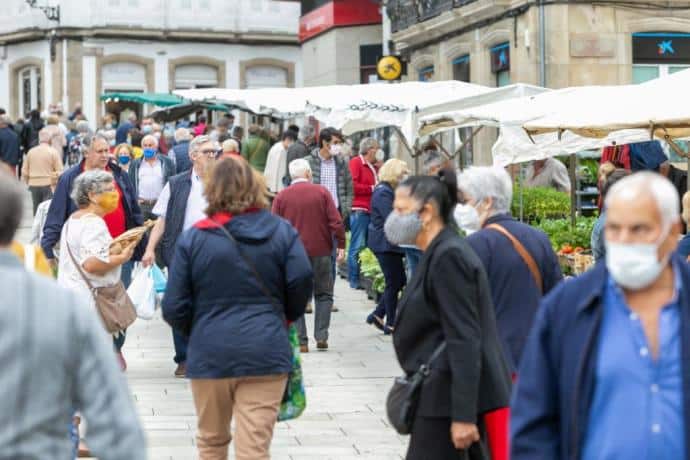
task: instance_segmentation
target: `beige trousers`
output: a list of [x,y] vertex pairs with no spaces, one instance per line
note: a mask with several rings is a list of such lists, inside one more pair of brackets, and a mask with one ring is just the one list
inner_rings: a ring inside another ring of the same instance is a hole
[[217,379],[191,379],[191,386],[198,419],[197,445],[200,460],[226,460],[228,456],[228,447],[232,439],[230,428],[233,415],[235,419],[235,455],[237,460],[270,460],[269,450],[280,404],[286,387],[287,374],[266,376]]

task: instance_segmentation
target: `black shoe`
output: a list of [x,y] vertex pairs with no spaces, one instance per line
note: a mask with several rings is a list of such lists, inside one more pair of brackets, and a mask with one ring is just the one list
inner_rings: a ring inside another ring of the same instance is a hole
[[377,316],[373,313],[370,313],[366,319],[366,323],[372,325],[381,331],[384,331],[384,324],[383,319]]
[[391,326],[385,325],[383,331],[385,336],[386,335],[392,335],[394,331],[394,328]]

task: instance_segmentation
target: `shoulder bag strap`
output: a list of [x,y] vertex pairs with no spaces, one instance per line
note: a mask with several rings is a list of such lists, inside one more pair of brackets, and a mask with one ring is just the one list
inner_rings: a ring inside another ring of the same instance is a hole
[[67,249],[69,255],[72,261],[75,266],[91,292],[94,292],[94,287],[88,279],[73,254],[68,242],[69,234],[69,217],[65,226],[65,233],[66,231],[65,240],[65,245]]
[[484,228],[495,230],[507,237],[511,242],[515,249],[529,268],[541,293],[543,293],[543,280],[539,269],[535,261],[523,244],[518,241],[509,231],[502,226],[494,223],[487,226]]
[[212,219],[218,226],[228,239],[236,245],[238,252],[246,264],[252,272],[264,294],[268,297],[276,310],[282,315],[284,315],[284,308],[276,301],[274,296],[271,294],[270,290],[266,285],[262,277],[251,260],[248,258],[242,250],[240,245],[232,235],[225,227],[225,226]]

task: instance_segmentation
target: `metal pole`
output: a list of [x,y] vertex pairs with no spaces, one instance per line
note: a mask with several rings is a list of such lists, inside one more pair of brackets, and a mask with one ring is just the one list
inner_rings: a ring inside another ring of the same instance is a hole
[[539,69],[540,71],[540,86],[546,87],[546,28],[545,9],[544,5],[543,0],[539,0],[539,24],[540,22],[539,31],[540,65]]
[[524,188],[523,184],[524,170],[524,163],[520,163],[520,167],[518,179],[519,195],[519,214],[520,222],[524,222]]
[[570,157],[570,172],[569,170],[571,184],[571,188],[570,192],[571,196],[571,225],[575,228],[576,222],[576,216],[577,194],[578,185],[577,182],[577,154],[571,154]]

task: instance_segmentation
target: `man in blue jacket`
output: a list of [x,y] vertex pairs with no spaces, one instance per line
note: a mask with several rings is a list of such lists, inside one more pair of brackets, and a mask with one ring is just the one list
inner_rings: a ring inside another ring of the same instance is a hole
[[20,148],[19,137],[10,126],[9,116],[2,114],[4,115],[0,115],[0,162],[3,162],[10,166],[15,172],[20,159]]
[[[60,177],[47,214],[41,246],[52,267],[57,266],[53,248],[59,241],[63,225],[69,216],[78,209],[70,197],[74,180],[84,171],[99,169],[110,171],[113,175],[120,198],[117,209],[104,217],[108,229],[112,236],[116,237],[134,227],[143,225],[143,220],[133,187],[126,172],[114,163],[109,161],[109,141],[100,134],[84,137],[84,145],[87,149],[84,153],[84,159],[79,163],[65,171]],[[121,278],[126,287],[130,284],[133,263],[130,261],[122,266]],[[140,260],[147,243],[145,236],[135,251],[133,260]],[[124,343],[124,334],[115,341],[116,348],[120,351]],[[125,368],[126,364],[120,352],[119,357],[121,366]]]
[[[479,224],[481,228],[464,229],[469,233],[475,231],[466,239],[482,262],[489,280],[499,333],[510,370],[515,374],[528,335],[540,302],[543,295],[551,291],[562,278],[558,259],[546,234],[535,228],[517,221],[510,214],[513,191],[512,179],[503,168],[489,167],[474,167],[465,170],[459,177],[458,181],[464,202],[465,212],[474,213],[476,219],[469,219]],[[511,239],[500,231],[497,226],[508,232],[526,252],[538,270],[538,278],[531,272],[524,257],[519,253]]]
[[606,261],[580,277],[560,284],[542,303],[522,357],[517,384],[512,403],[511,442],[513,460],[628,459],[690,459],[690,392],[690,373],[687,368],[690,357],[690,268],[675,252],[681,228],[677,192],[668,180],[655,173],[643,172],[624,178],[612,187],[606,198],[607,216],[605,227]]

